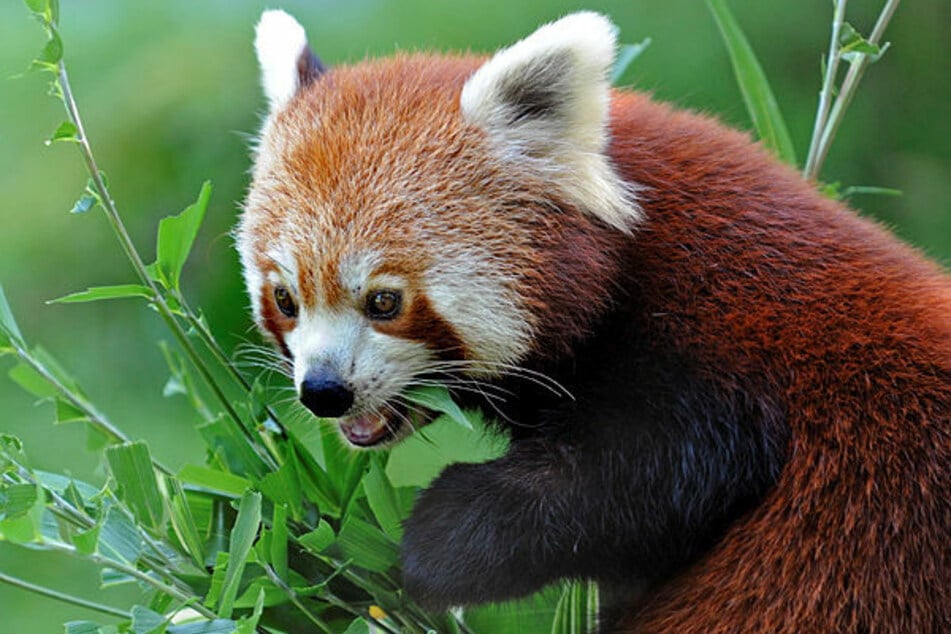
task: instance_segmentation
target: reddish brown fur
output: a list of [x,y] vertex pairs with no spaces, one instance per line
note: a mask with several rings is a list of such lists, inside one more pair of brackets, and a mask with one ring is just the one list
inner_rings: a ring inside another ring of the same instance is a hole
[[750,374],[781,388],[793,436],[792,455],[775,489],[758,509],[733,526],[713,550],[671,583],[659,589],[620,632],[939,632],[951,626],[951,428],[951,284],[944,273],[879,227],[818,194],[814,187],[749,143],[746,137],[695,115],[675,112],[640,95],[616,95],[612,110],[612,156],[624,177],[648,186],[643,198],[647,219],[632,245],[631,274],[641,292],[643,322],[651,336],[692,356],[719,381]]
[[[331,70],[295,97],[294,106],[275,115],[273,124],[282,137],[297,140],[291,148],[270,148],[285,161],[272,178],[256,173],[264,204],[245,220],[259,250],[289,242],[297,258],[302,289],[319,288],[329,293],[330,305],[341,299],[336,267],[350,254],[370,249],[383,255],[379,270],[411,278],[416,277],[453,242],[478,245],[488,242],[509,267],[537,322],[538,349],[562,354],[589,329],[593,319],[607,306],[618,271],[617,253],[624,240],[620,233],[611,232],[562,201],[552,200],[548,187],[535,176],[494,160],[480,131],[465,124],[459,111],[458,97],[463,81],[479,66],[480,58],[403,57]],[[313,306],[316,297],[304,290],[303,306]],[[288,210],[294,210],[292,230],[287,227]]]
[[[292,157],[289,172],[268,193],[277,218],[288,208],[299,209],[298,241],[329,233],[341,239],[318,246],[336,262],[356,245],[378,249],[388,268],[412,279],[445,245],[490,243],[515,273],[513,286],[533,310],[536,353],[561,354],[589,330],[623,284],[639,302],[637,318],[651,341],[694,360],[714,385],[746,380],[777,389],[793,435],[789,461],[776,487],[758,508],[734,524],[712,550],[671,582],[656,590],[618,630],[625,632],[939,632],[951,628],[951,508],[951,284],[939,268],[871,222],[828,199],[743,136],[708,119],[674,111],[638,95],[615,93],[611,114],[611,157],[624,179],[647,186],[641,197],[647,219],[630,238],[559,201],[548,201],[549,189],[536,177],[490,159],[484,134],[463,124],[458,108],[460,86],[481,60],[404,57],[330,72],[299,96],[303,106],[277,115],[275,125],[308,137]],[[407,336],[427,338],[426,323],[446,325],[421,303],[421,315]],[[256,238],[266,245],[285,232],[263,213]],[[306,272],[325,281],[328,272]]]

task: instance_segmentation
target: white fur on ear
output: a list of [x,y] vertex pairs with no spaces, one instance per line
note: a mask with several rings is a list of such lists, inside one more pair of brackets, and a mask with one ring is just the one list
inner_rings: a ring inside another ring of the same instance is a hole
[[609,224],[626,231],[642,216],[634,195],[636,185],[625,183],[615,174],[604,152],[607,142],[607,123],[610,92],[608,73],[616,53],[616,27],[604,16],[591,12],[579,12],[541,27],[528,37],[498,52],[467,81],[461,94],[461,108],[466,119],[485,130],[504,159],[536,165],[575,204]]
[[298,70],[298,60],[307,48],[307,41],[304,29],[293,17],[281,10],[268,10],[263,13],[256,27],[255,49],[261,70],[263,88],[272,112],[281,108],[290,100],[300,87],[300,78]]

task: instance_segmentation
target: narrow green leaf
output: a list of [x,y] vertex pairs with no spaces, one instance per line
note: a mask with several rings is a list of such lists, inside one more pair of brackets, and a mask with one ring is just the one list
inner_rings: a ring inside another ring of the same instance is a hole
[[55,423],[60,424],[88,421],[88,417],[84,411],[76,407],[71,403],[61,398],[56,398],[56,414]]
[[370,634],[371,631],[369,623],[363,618],[357,618],[351,622],[343,634]]
[[310,551],[316,554],[320,554],[336,540],[336,536],[331,526],[325,520],[320,520],[316,529],[299,537],[298,540],[302,545]]
[[238,627],[234,630],[235,634],[256,634],[258,624],[263,613],[265,601],[265,592],[263,588],[259,590],[251,615],[243,617],[238,621]]
[[76,532],[71,536],[71,540],[78,553],[82,555],[89,555],[96,552],[99,540],[101,525],[97,525],[86,530]]
[[180,275],[193,244],[206,211],[212,190],[210,182],[205,182],[195,203],[189,206],[178,215],[165,218],[159,223],[156,266],[162,279],[172,289],[179,290]]
[[154,531],[163,532],[165,524],[165,504],[159,489],[149,450],[145,442],[139,441],[108,447],[105,452],[111,472],[118,486],[117,497],[129,507],[139,522]]
[[0,284],[0,346],[5,346],[10,345],[13,341],[22,342],[23,338],[14,318],[3,288]]
[[84,291],[76,292],[47,302],[48,304],[65,303],[77,303],[90,302],[102,300],[136,297],[148,299],[152,299],[153,293],[147,286],[135,284],[128,284],[124,285],[115,285],[109,286],[91,287]]
[[258,482],[256,488],[269,499],[276,504],[283,504],[295,509],[294,514],[298,518],[301,514],[301,486],[296,463],[292,460],[288,460],[276,471],[271,472]]
[[870,64],[878,61],[889,47],[889,43],[879,46],[870,42],[866,39],[850,24],[846,22],[842,24],[839,37],[840,49],[842,58],[852,63],[865,56],[869,57]]
[[133,564],[137,561],[142,552],[143,546],[143,540],[138,528],[129,516],[115,505],[108,509],[100,530],[99,545],[99,552],[105,556],[122,563]]
[[222,589],[222,596],[218,614],[224,618],[230,618],[247,558],[258,532],[261,520],[261,497],[260,493],[249,491],[243,495],[238,507],[238,514],[231,535],[229,550],[229,559]]
[[166,631],[167,634],[231,634],[240,632],[238,624],[229,619],[216,619],[212,620],[205,620],[200,622],[169,626]]
[[23,449],[22,441],[18,438],[10,434],[0,433],[0,470],[4,470],[11,466],[26,466],[27,462]]
[[168,620],[162,615],[154,612],[140,605],[134,605],[131,611],[132,616],[131,631],[134,634],[161,634],[166,631],[166,627]]
[[204,601],[204,605],[209,608],[214,609],[220,600],[225,577],[228,566],[229,556],[227,552],[219,550],[218,552],[212,551],[214,554],[214,560],[212,568],[212,575]]
[[304,496],[310,501],[317,505],[322,513],[334,518],[339,518],[341,513],[339,497],[335,484],[326,471],[307,449],[294,443],[289,446],[300,464],[299,473]]
[[847,186],[842,192],[841,197],[846,199],[856,195],[878,195],[898,197],[903,195],[902,190],[890,188],[871,186]]
[[363,480],[363,485],[369,505],[376,519],[387,535],[398,542],[402,539],[403,531],[402,523],[403,517],[399,498],[396,491],[390,482],[385,471],[386,462],[384,454],[373,454],[370,463],[370,468]]
[[78,142],[79,140],[77,136],[78,132],[77,126],[70,121],[66,121],[61,123],[48,140],[47,143],[50,144],[54,142]]
[[45,399],[54,398],[59,395],[59,391],[54,387],[40,374],[32,367],[24,363],[20,363],[12,368],[7,375],[23,389],[41,399]]
[[340,531],[337,542],[346,557],[352,559],[355,564],[368,570],[383,572],[397,564],[399,557],[399,549],[397,543],[388,537],[377,528],[351,514],[345,519]]
[[647,37],[639,43],[622,45],[619,49],[610,76],[610,83],[615,86],[619,85],[627,70],[633,61],[637,58],[648,48],[651,43],[651,38]]
[[86,451],[93,453],[97,452],[110,445],[119,441],[94,425],[85,425],[85,447]]
[[791,139],[775,98],[764,73],[750,45],[724,0],[707,0],[707,4],[713,14],[729,52],[735,75],[748,111],[758,135],[766,147],[773,151],[780,159],[795,166],[797,162]]
[[102,634],[103,629],[99,624],[89,621],[70,621],[65,623],[64,624],[64,634]]
[[197,428],[206,443],[215,455],[211,463],[225,468],[229,471],[257,478],[263,477],[267,470],[260,457],[254,450],[247,439],[223,413],[213,420],[201,425]]
[[95,195],[92,194],[87,191],[81,196],[70,210],[70,214],[80,214],[88,211],[99,202],[99,198]]
[[62,59],[63,51],[62,41],[55,28],[50,24],[48,24],[49,39],[40,54],[36,61],[41,64],[50,65],[55,65]]
[[195,465],[184,465],[176,475],[177,479],[184,483],[196,486],[202,489],[223,494],[232,497],[238,497],[251,487],[251,481],[231,473],[207,467]]
[[553,586],[525,599],[466,608],[464,614],[469,631],[481,633],[504,632],[512,632],[538,634],[546,634],[551,631],[555,607],[561,595],[560,587]]
[[49,0],[25,0],[26,5],[32,13],[43,14],[46,12],[49,5]]
[[0,520],[0,541],[6,540],[16,544],[25,544],[42,541],[42,527],[45,509],[45,496],[37,494],[27,511],[5,519]]
[[283,505],[275,505],[273,510],[269,559],[278,577],[284,580],[288,580],[288,537],[287,520],[288,514],[287,507]]
[[169,493],[168,498],[169,515],[175,534],[196,565],[203,568],[205,559],[203,543],[188,497],[181,482],[175,478],[166,477],[166,489]]
[[0,519],[5,519],[16,518],[24,515],[30,511],[36,502],[38,495],[36,484],[23,483],[21,484],[6,484],[0,485]]
[[411,389],[404,393],[405,398],[412,402],[432,410],[446,415],[459,425],[471,430],[473,426],[466,415],[452,399],[451,395],[445,387],[425,386]]

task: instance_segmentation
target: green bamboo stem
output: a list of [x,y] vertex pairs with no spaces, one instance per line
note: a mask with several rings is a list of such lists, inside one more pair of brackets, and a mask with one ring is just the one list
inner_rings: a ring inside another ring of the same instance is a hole
[[[806,175],[811,178],[817,177],[831,146],[832,141],[844,117],[844,113],[850,104],[856,92],[858,84],[871,61],[870,55],[864,54],[851,64],[834,103],[819,141],[814,163],[810,172]],[[882,10],[868,39],[869,44],[877,46],[881,39],[898,5],[901,0],[888,0]]]
[[[32,355],[20,341],[12,338],[11,342],[18,357],[39,375],[58,392],[61,397],[68,401],[70,405],[83,412],[87,419],[88,423],[118,442],[130,442],[130,439],[126,436],[90,403],[67,387],[38,360]],[[171,471],[160,462],[153,458],[152,463],[157,470],[166,475],[171,475]]]
[[132,618],[129,613],[115,608],[41,586],[26,581],[0,572],[0,582],[52,599],[69,604],[95,611],[111,616],[127,620]]
[[839,50],[839,44],[841,28],[844,22],[847,0],[835,0],[835,5],[827,63],[824,76],[809,150],[802,176],[814,179],[817,173],[816,164],[816,156],[819,149],[820,140],[827,123],[832,101],[839,64],[841,57]]
[[62,100],[66,108],[68,116],[77,129],[76,135],[81,154],[109,223],[116,235],[121,247],[128,258],[141,282],[151,290],[151,300],[168,327],[206,384],[212,391],[228,415],[240,429],[254,451],[271,470],[279,467],[270,455],[261,451],[250,432],[211,373],[204,361],[192,345],[158,287],[149,275],[145,264],[139,255],[111,197],[94,157],[70,84],[64,62],[60,60],[57,65],[57,78]]

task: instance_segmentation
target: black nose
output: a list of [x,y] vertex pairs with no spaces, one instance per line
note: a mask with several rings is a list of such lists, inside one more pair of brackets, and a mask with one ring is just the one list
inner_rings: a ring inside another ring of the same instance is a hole
[[333,418],[342,416],[353,404],[354,396],[352,391],[345,386],[340,378],[333,373],[325,370],[311,370],[305,376],[300,388],[300,401],[312,412],[319,417]]

